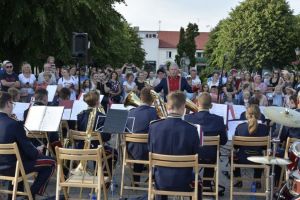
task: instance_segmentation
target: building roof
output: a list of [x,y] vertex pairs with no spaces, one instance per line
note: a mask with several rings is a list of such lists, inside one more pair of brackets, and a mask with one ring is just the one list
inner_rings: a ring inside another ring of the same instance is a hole
[[[177,48],[177,45],[179,41],[179,37],[180,33],[179,31],[160,31],[158,32],[159,44],[159,48]],[[200,32],[200,34],[195,38],[196,42],[196,49],[199,50],[204,50],[205,46],[209,39],[209,32]]]

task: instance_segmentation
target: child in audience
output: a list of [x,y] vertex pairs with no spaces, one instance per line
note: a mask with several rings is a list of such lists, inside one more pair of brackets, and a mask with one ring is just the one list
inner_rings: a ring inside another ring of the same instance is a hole
[[283,103],[284,95],[282,91],[282,87],[279,85],[277,85],[274,90],[273,95],[273,101],[272,105],[275,106],[279,106],[279,107],[283,106]]
[[249,106],[249,102],[251,95],[249,91],[244,91],[243,94],[243,104],[246,108],[247,107]]

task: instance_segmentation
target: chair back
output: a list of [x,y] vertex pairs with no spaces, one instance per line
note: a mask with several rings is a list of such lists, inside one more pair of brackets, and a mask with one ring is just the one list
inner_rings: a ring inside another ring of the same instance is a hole
[[219,146],[220,142],[220,135],[216,136],[204,136],[203,139],[203,146]]
[[260,137],[256,137],[238,136],[233,136],[232,141],[232,145],[243,146],[260,147],[269,147],[269,136]]
[[126,144],[127,143],[129,142],[134,143],[146,143],[147,145],[148,141],[148,134],[144,133],[137,133],[139,134],[133,133],[135,134],[125,134],[124,136]]
[[[84,131],[78,131],[70,129],[69,132],[70,139],[73,144],[75,140],[80,141],[85,141],[87,136],[86,132]],[[101,135],[97,132],[92,132],[91,138],[90,139],[91,141],[98,140],[99,140],[99,135]]]

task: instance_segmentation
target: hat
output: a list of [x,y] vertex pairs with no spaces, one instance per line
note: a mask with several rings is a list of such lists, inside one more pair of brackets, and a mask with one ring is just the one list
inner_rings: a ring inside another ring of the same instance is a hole
[[6,61],[3,61],[3,66],[4,66],[9,63],[13,63],[12,62],[8,60],[4,60]]

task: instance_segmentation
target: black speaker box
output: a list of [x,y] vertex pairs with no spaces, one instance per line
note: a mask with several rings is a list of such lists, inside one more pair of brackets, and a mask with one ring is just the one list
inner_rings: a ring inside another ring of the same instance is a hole
[[87,56],[88,44],[88,34],[86,33],[79,33],[73,32],[72,39],[72,56],[77,58],[81,58]]

